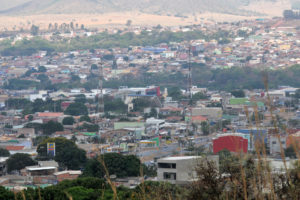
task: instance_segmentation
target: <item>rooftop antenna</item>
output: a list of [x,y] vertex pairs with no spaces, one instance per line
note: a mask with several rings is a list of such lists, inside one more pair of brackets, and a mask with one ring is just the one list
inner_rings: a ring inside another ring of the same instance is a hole
[[104,111],[104,102],[103,87],[103,77],[104,79],[103,72],[103,67],[102,63],[99,63],[99,85],[98,85],[100,92],[98,94],[98,102],[99,100],[98,104],[99,102],[98,107],[98,113],[103,113]]
[[[191,61],[191,46],[189,43],[188,58],[188,66],[189,70],[188,75],[187,92],[189,100],[191,103],[192,97],[192,78]],[[193,117],[192,111],[192,107],[190,107],[190,119],[188,123],[187,124],[187,131],[189,134],[190,128],[192,125],[192,115]]]
[[187,92],[190,99],[191,101],[192,97],[192,77],[191,62],[191,45],[189,45],[188,56],[188,66],[189,70],[188,75],[188,83]]

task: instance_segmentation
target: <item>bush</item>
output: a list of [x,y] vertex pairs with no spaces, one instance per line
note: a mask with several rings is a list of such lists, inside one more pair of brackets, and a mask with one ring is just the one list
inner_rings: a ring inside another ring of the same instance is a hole
[[65,117],[62,122],[63,125],[73,125],[75,121],[73,117]]

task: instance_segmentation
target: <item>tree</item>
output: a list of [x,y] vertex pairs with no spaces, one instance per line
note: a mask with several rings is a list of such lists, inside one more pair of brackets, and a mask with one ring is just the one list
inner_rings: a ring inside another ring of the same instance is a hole
[[296,158],[297,157],[295,151],[294,147],[292,145],[290,146],[284,150],[285,156],[291,158]]
[[288,121],[288,125],[290,125],[292,127],[299,127],[300,125],[300,120],[296,119],[289,119]]
[[231,94],[235,97],[237,98],[241,98],[245,97],[245,94],[243,90],[234,90],[232,92],[231,90]]
[[67,107],[67,108],[64,113],[67,115],[77,116],[84,115],[88,115],[88,111],[87,107],[82,103],[76,102],[71,104]]
[[47,70],[45,66],[39,66],[38,68],[38,72],[42,72],[43,73],[47,72]]
[[30,106],[31,102],[29,100],[25,99],[9,98],[9,99],[5,101],[5,106],[9,109],[21,109]]
[[114,58],[114,55],[110,54],[107,54],[103,56],[103,59],[106,60],[114,60],[115,56]]
[[233,165],[234,164],[238,166],[239,162],[238,158],[236,156],[232,156],[229,150],[225,149],[222,149],[224,150],[218,152],[219,158],[219,167],[220,173],[230,173],[230,171]]
[[142,98],[138,98],[136,99],[135,99],[132,101],[133,105],[133,109],[134,111],[138,111],[142,112],[144,111],[144,107],[145,108],[151,107],[151,101],[150,99]]
[[58,123],[60,122],[55,122],[51,120],[52,121],[47,122],[47,123],[42,125],[43,134],[47,135],[51,135],[51,134],[56,132],[57,131],[63,131],[64,129],[62,125],[63,124]]
[[31,115],[28,116],[28,121],[31,121],[35,118]]
[[39,123],[34,123],[30,122],[26,124],[25,127],[26,128],[34,128],[35,132],[35,134],[37,134],[43,130],[42,126],[44,125]]
[[124,61],[128,62],[129,61],[129,57],[128,56],[124,56],[123,59]]
[[85,130],[89,132],[98,132],[99,130],[99,126],[98,124],[84,123],[83,126],[77,128],[80,130]]
[[48,28],[48,30],[52,30],[52,23],[49,23]]
[[[237,156],[232,161],[227,163],[226,172],[219,171],[216,166],[215,162],[211,161],[205,159],[198,163],[196,167],[196,181],[192,183],[190,193],[187,199],[193,200],[200,199],[210,199],[214,200],[225,199],[254,199],[258,197],[267,197],[263,193],[264,184],[258,180],[267,181],[266,174],[269,173],[263,163],[261,163],[260,170],[257,170],[257,165],[255,161],[251,156],[242,158]],[[273,180],[269,180],[268,184]]]
[[71,81],[74,82],[79,82],[80,81],[80,77],[77,75],[73,75],[75,74],[71,75]]
[[38,81],[39,79],[41,83],[45,83],[49,81],[49,79],[47,75],[43,74],[39,74],[37,77]]
[[49,157],[47,154],[47,143],[55,143],[55,155],[54,160],[58,162],[61,167],[66,168],[72,170],[76,170],[80,169],[85,165],[86,161],[86,152],[83,150],[77,147],[75,143],[73,141],[63,138],[48,138],[39,144],[37,148],[38,156],[39,159],[49,159]]
[[49,136],[40,135],[42,136],[38,136],[32,139],[33,146],[38,146],[40,143],[49,138]]
[[29,154],[19,153],[17,153],[13,155],[6,161],[7,165],[7,169],[9,173],[10,172],[14,170],[20,170],[26,167],[27,166],[31,166],[36,164],[36,162],[31,158]]
[[24,75],[26,77],[30,77],[32,73],[38,72],[34,69],[30,69],[26,71]]
[[98,68],[99,67],[95,64],[92,64],[91,66],[91,70],[97,70]]
[[67,195],[73,197],[69,199],[79,200],[94,199],[95,191],[92,189],[88,189],[81,186],[74,186],[76,187],[71,187],[67,189],[66,188],[66,193],[69,194]]
[[39,27],[34,25],[32,25],[30,31],[31,29],[31,34],[35,36],[38,35],[39,31]]
[[83,94],[79,94],[81,95],[76,95],[75,98],[75,102],[80,103],[84,103],[82,104],[86,103],[86,96]]
[[117,63],[115,58],[113,61],[112,69],[117,69],[118,68]]
[[207,95],[203,94],[205,93],[199,92],[197,93],[192,96],[192,100],[195,101],[197,101],[203,99],[207,99],[208,98]]
[[74,135],[73,134],[70,140],[74,142],[74,144],[77,140],[77,137]]
[[190,103],[193,104],[195,104],[197,101],[205,99],[208,99],[208,96],[201,92],[199,92],[193,95]]
[[57,30],[58,28],[58,24],[56,22],[54,25],[54,29]]
[[10,156],[10,152],[6,149],[0,148],[0,157],[9,157]]
[[17,137],[19,138],[26,138],[24,134],[22,134]]
[[157,114],[157,110],[155,108],[151,108],[151,110],[149,114],[149,117],[155,117],[156,119],[158,112]]
[[73,117],[65,117],[62,122],[63,125],[73,125],[75,121]]
[[127,20],[126,25],[126,26],[130,27],[132,23],[132,20]]
[[208,161],[206,162],[199,162],[199,163],[196,168],[197,177],[197,181],[194,182],[191,186],[191,192],[188,198],[190,200],[203,199],[207,199],[216,200],[221,199],[221,196],[224,189],[223,183],[223,179],[221,175],[218,171],[215,165],[212,161]]
[[202,122],[201,123],[201,129],[203,134],[205,135],[209,135],[210,131],[210,129],[209,131],[210,127],[208,123],[209,122],[204,121]]
[[105,112],[109,112],[109,111],[113,112],[122,113],[126,113],[128,108],[128,107],[122,100],[118,98],[119,99],[115,99],[105,96],[104,99],[104,108]]
[[180,88],[176,87],[171,87],[173,88],[168,88],[168,95],[170,98],[171,96],[173,100],[179,100],[183,98],[182,92],[181,92]]
[[0,199],[7,200],[15,200],[15,196],[13,192],[9,190],[2,186],[0,186]]
[[73,31],[74,27],[74,23],[72,22],[70,22],[70,27]]
[[89,116],[85,115],[83,116],[81,116],[79,121],[81,122],[86,121],[87,122],[91,122],[91,120]]
[[[138,176],[140,173],[140,167],[141,163],[140,161],[136,156],[132,155],[124,155],[116,153],[107,153],[99,157],[95,158],[88,161],[86,166],[83,172],[83,176],[86,177],[97,177],[102,178],[105,176],[105,172],[102,164],[104,163],[107,168],[110,175],[115,175],[118,177],[123,177]],[[99,161],[102,160],[101,162]]]
[[297,89],[295,93],[295,98],[300,99],[300,89]]

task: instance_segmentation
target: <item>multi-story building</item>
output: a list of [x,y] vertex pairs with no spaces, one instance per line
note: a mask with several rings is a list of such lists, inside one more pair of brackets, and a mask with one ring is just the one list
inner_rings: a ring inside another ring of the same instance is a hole
[[[204,162],[205,160],[206,159],[200,156],[182,156],[180,157],[170,157],[164,158],[157,160],[158,169],[157,172],[158,181],[165,181],[169,182],[173,184],[186,184],[196,179],[197,176],[196,171],[197,164],[199,164],[199,162]],[[207,160],[215,162],[217,169],[219,165],[219,157],[217,156],[208,156]]]

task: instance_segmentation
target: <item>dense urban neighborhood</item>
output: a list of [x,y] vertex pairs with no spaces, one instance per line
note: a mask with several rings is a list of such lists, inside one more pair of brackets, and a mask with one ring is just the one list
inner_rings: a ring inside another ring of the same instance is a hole
[[[275,195],[280,199],[298,199],[300,192],[290,197],[285,180],[278,178],[268,185],[275,174],[295,173],[295,164],[299,159],[300,125],[300,21],[281,18],[260,19],[228,23],[204,23],[199,25],[180,27],[146,27],[136,26],[129,21],[124,29],[93,30],[77,24],[49,24],[49,30],[41,30],[33,24],[30,31],[5,31],[0,34],[0,127],[0,185],[4,187],[1,199],[15,199],[12,192],[26,191],[23,196],[29,199],[31,194],[37,199],[41,188],[44,199],[62,199],[74,194],[78,195],[76,199],[97,199],[101,194],[100,190],[104,187],[108,188],[102,199],[139,199],[139,195],[156,195],[151,193],[156,189],[166,194],[160,199],[227,199],[235,199],[229,191],[238,186],[238,195],[248,194],[249,200],[256,195]],[[254,169],[255,163],[261,163],[267,172],[258,171],[259,176],[270,178],[268,183],[262,184],[262,179],[257,179],[263,189],[263,193],[257,192],[251,180],[256,176],[246,170]],[[140,184],[146,184],[154,190],[145,191]],[[207,191],[204,186],[209,184],[216,191]],[[243,182],[243,178],[250,180],[250,186]],[[182,190],[191,190],[189,197]],[[299,178],[293,186],[299,186]],[[88,198],[79,198],[83,193]],[[241,175],[236,172],[243,168]],[[167,193],[175,196],[168,198]],[[243,195],[236,199],[245,199]]]

